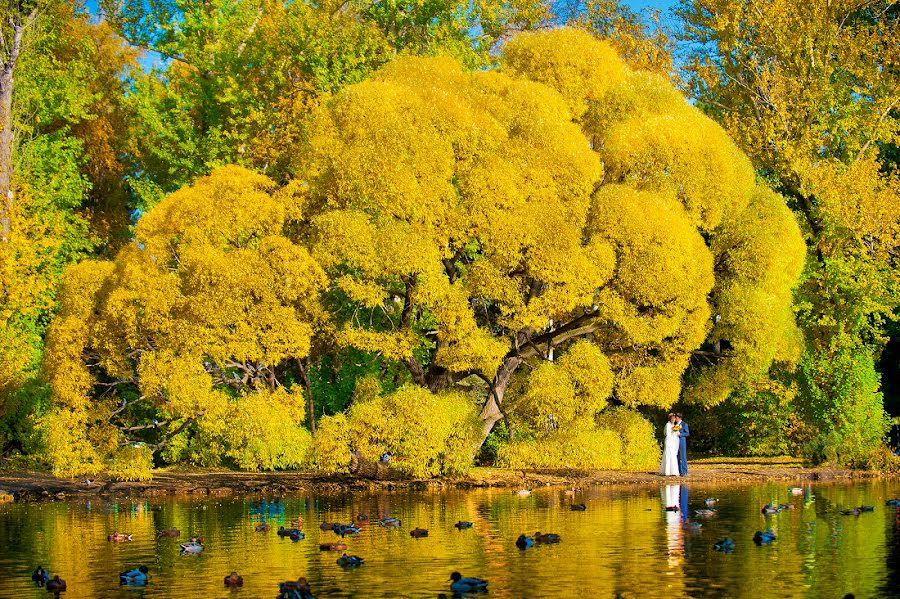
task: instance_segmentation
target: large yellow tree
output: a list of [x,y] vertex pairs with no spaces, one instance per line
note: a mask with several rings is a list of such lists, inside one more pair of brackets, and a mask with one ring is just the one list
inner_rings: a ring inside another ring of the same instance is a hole
[[757,183],[750,163],[717,124],[693,107],[662,77],[628,69],[609,46],[577,30],[564,30],[515,36],[505,47],[500,71],[467,73],[451,59],[400,58],[368,81],[346,88],[319,110],[305,152],[298,152],[296,169],[305,179],[293,192],[309,227],[305,240],[331,277],[331,293],[340,298],[338,341],[344,345],[379,352],[406,363],[413,381],[437,393],[474,374],[487,382],[490,390],[481,407],[484,438],[503,414],[503,397],[514,374],[526,362],[551,359],[575,340],[589,340],[602,358],[583,367],[610,370],[614,399],[628,405],[670,406],[680,395],[686,371],[694,398],[710,404],[721,401],[735,384],[764,376],[774,357],[789,359],[797,353],[790,295],[803,263],[804,248],[797,225],[781,198]]

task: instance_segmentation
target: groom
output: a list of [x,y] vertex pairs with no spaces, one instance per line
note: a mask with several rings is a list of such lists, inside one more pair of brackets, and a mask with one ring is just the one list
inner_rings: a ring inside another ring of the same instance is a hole
[[678,467],[680,476],[685,476],[688,474],[688,470],[686,454],[686,438],[690,435],[687,423],[683,421],[681,413],[676,413],[676,425],[680,425],[681,428],[679,432],[680,433],[678,457]]

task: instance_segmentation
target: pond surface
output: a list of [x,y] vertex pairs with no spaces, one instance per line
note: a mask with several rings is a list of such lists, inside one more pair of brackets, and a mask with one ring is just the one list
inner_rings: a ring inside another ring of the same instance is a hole
[[[30,573],[38,564],[67,581],[68,589],[61,597],[220,597],[232,599],[276,597],[277,582],[307,576],[316,597],[433,597],[448,592],[450,572],[489,579],[490,598],[556,597],[613,598],[617,592],[629,599],[643,597],[841,597],[852,591],[857,598],[900,597],[900,510],[885,506],[886,499],[900,497],[900,480],[883,480],[852,484],[812,484],[803,496],[790,496],[786,484],[703,487],[693,485],[628,488],[593,487],[577,490],[573,498],[558,488],[537,489],[526,498],[504,489],[310,495],[267,499],[107,501],[7,504],[0,506],[0,597],[50,597],[30,581]],[[358,536],[347,537],[348,553],[364,557],[365,565],[346,571],[335,563],[340,553],[319,550],[319,544],[340,541],[334,533],[319,530],[320,522],[352,522],[363,512],[371,517]],[[514,543],[519,534],[537,531],[559,533],[563,542],[520,551]],[[150,568],[150,583],[144,588],[119,587],[117,573],[143,564]],[[297,542],[277,536],[275,530],[302,516],[306,538]],[[201,535],[206,548],[198,555],[181,555],[179,546],[193,535]],[[688,505],[691,521],[703,522],[698,532],[683,524],[683,512],[666,512],[665,505]],[[702,520],[693,514],[711,496],[719,498],[715,516]],[[244,587],[234,591],[224,588],[222,578],[234,569],[244,577]],[[793,504],[796,508],[765,517],[759,508],[769,502]],[[770,546],[755,546],[753,533],[770,528],[778,537]],[[734,539],[735,549],[730,555],[713,551],[713,544],[726,535]],[[402,520],[401,528],[381,528],[376,520],[384,514]],[[875,512],[843,516],[839,510],[873,504]],[[133,542],[108,543],[107,535],[117,531],[132,534]],[[157,538],[156,532],[175,527],[181,530],[181,538]],[[414,526],[430,529],[428,538],[412,539],[408,533]],[[474,522],[473,529],[459,531],[452,525],[461,519]],[[265,534],[254,530],[262,516],[273,528]],[[587,511],[570,511],[570,503],[586,503]]]

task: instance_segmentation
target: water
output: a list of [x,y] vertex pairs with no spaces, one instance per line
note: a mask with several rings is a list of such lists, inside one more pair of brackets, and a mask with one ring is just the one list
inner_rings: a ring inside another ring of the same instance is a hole
[[[307,495],[265,500],[239,499],[100,501],[0,505],[0,597],[49,597],[30,581],[30,572],[39,564],[68,582],[64,597],[125,597],[142,598],[195,596],[240,599],[275,597],[278,582],[306,575],[317,597],[432,597],[449,592],[449,575],[453,570],[490,580],[490,598],[556,597],[611,598],[618,592],[628,597],[841,597],[851,591],[858,597],[900,597],[900,510],[885,506],[885,499],[900,497],[900,480],[810,486],[814,499],[788,496],[787,484],[621,488],[595,487],[579,490],[573,499],[558,488],[539,489],[523,498],[506,489]],[[319,551],[319,543],[339,541],[334,533],[319,531],[321,521],[351,522],[362,512],[373,517],[358,537],[347,537],[348,551],[367,560],[358,570],[344,570],[334,563],[341,553]],[[665,504],[683,501],[685,491],[692,518],[707,496],[719,497],[716,514],[695,534],[682,525],[680,514],[664,511]],[[560,533],[563,543],[521,551],[513,544],[520,533],[538,531]],[[150,567],[150,584],[139,590],[119,587],[117,573],[142,564]],[[306,538],[296,543],[278,537],[274,530],[301,515]],[[193,534],[202,535],[206,548],[199,556],[179,555],[179,545]],[[769,501],[794,503],[796,509],[766,517],[759,508]],[[756,547],[752,541],[753,532],[769,528],[779,536],[771,546]],[[234,592],[224,587],[221,579],[234,569],[244,577],[244,587]],[[733,538],[737,546],[730,556],[713,551],[712,544],[726,535]],[[383,513],[403,520],[400,529],[381,529],[374,520]],[[876,511],[855,517],[840,515],[839,509],[873,504]],[[134,534],[132,543],[109,543],[105,537],[115,531]],[[179,527],[182,537],[156,539],[156,530]],[[274,527],[268,534],[253,531],[262,513]],[[412,539],[407,532],[417,526],[431,530],[428,538]],[[460,519],[474,521],[474,529],[459,531],[452,526]],[[569,511],[569,503],[586,502],[587,512]]]

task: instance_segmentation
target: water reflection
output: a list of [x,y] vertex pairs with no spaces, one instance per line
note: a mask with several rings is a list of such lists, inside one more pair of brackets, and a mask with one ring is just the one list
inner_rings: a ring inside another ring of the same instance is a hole
[[[238,500],[102,501],[75,503],[6,504],[0,512],[0,597],[48,597],[29,578],[39,563],[68,582],[64,597],[169,597],[201,594],[212,597],[275,597],[279,582],[306,577],[316,597],[434,597],[439,593],[450,595],[450,572],[490,580],[490,597],[556,597],[576,594],[587,597],[644,597],[662,593],[674,597],[840,597],[851,591],[858,597],[900,597],[900,511],[883,506],[887,498],[900,496],[900,481],[876,481],[864,484],[817,486],[801,496],[789,496],[786,486],[700,487],[684,484],[622,490],[594,486],[567,497],[563,489],[539,489],[524,499],[506,490],[361,493]],[[318,529],[321,521],[358,524],[361,534],[346,537],[347,552],[367,560],[360,568],[343,569],[335,563],[341,552],[319,551],[319,544],[342,541],[332,532]],[[561,534],[562,543],[520,551],[513,545],[519,534],[539,531]],[[117,574],[147,565],[150,579],[145,588],[119,588]],[[720,498],[715,515],[694,530],[693,515],[710,495]],[[306,539],[295,542],[277,535],[278,526],[290,527],[299,517]],[[755,530],[773,529],[779,537],[771,546],[756,547],[751,540]],[[202,536],[204,551],[195,555],[180,555],[180,545],[194,536]],[[769,501],[794,504],[795,508],[767,517],[759,509]],[[728,535],[737,545],[730,555],[712,551],[711,544]],[[865,504],[877,506],[875,512],[843,517],[839,510]],[[244,586],[231,590],[223,586],[223,577],[234,571],[243,576]],[[115,531],[133,534],[133,542],[109,543],[105,538]],[[381,528],[377,520],[391,516],[403,521],[399,528]],[[412,539],[408,532],[416,527],[429,529],[428,538]],[[157,531],[178,528],[181,538],[157,537]],[[459,530],[453,526],[458,520],[473,521],[474,528]],[[256,526],[263,518],[272,526],[269,532],[256,532]],[[572,503],[586,503],[587,511],[570,511]]]

